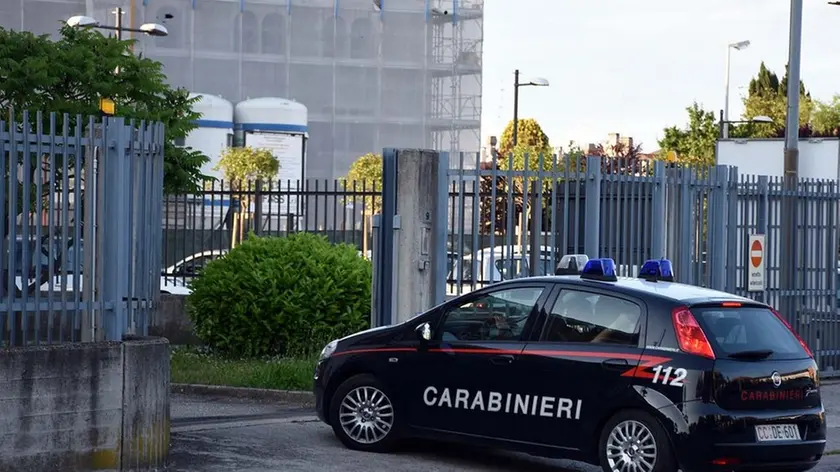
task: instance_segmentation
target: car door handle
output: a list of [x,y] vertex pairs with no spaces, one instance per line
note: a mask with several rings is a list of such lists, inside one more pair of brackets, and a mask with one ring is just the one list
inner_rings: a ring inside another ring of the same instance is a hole
[[626,359],[616,358],[612,358],[603,361],[602,364],[603,367],[608,370],[622,370],[628,368],[629,363]]
[[496,365],[507,365],[511,364],[514,360],[514,355],[498,355],[490,358],[490,362]]

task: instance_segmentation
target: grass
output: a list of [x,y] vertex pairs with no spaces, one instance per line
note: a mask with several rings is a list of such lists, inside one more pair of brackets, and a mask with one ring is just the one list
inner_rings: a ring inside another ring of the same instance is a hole
[[317,362],[315,358],[286,358],[259,360],[251,359],[228,359],[194,348],[173,348],[171,358],[171,383],[216,385],[284,390],[312,390],[314,368]]

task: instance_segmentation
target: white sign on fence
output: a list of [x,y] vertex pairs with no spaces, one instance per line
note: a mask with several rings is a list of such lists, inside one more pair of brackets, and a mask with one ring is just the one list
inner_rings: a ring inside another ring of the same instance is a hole
[[766,255],[765,234],[754,234],[749,236],[748,251],[748,261],[747,265],[748,277],[748,285],[747,290],[751,292],[761,291],[765,291],[766,287],[766,274],[765,267]]
[[[281,192],[279,196],[267,197],[263,203],[263,210],[275,215],[292,214],[301,214],[297,194],[298,186],[303,187],[304,172],[303,163],[304,158],[303,153],[304,135],[280,133],[254,132],[246,134],[245,145],[254,148],[264,148],[270,150],[279,162],[280,168],[272,186],[272,190]],[[279,187],[275,184],[279,182]]]

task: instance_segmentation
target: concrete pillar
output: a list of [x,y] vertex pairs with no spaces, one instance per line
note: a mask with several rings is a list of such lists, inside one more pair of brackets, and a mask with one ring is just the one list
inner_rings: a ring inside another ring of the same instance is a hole
[[[435,280],[432,259],[436,241],[433,235],[433,226],[436,216],[435,210],[439,191],[438,179],[440,154],[434,151],[414,149],[398,150],[397,157],[396,189],[397,213],[399,217],[399,230],[395,231],[395,267],[396,277],[394,288],[396,301],[392,322],[398,323],[432,307],[434,303]],[[445,253],[438,256],[445,258]]]

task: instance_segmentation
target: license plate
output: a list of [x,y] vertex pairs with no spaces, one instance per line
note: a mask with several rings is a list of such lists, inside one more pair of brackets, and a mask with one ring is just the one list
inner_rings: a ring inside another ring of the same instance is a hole
[[798,426],[791,424],[777,424],[775,425],[759,425],[755,426],[756,432],[756,437],[758,442],[787,441],[793,441],[801,439]]

